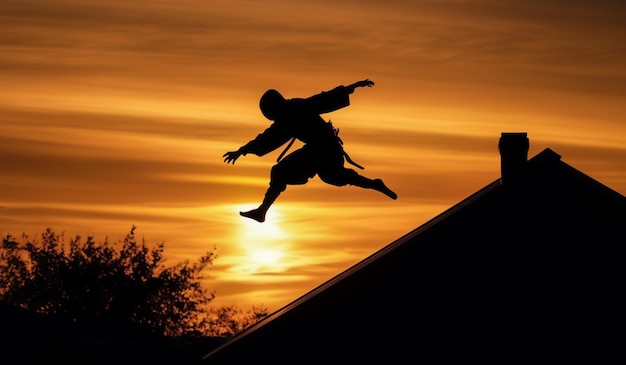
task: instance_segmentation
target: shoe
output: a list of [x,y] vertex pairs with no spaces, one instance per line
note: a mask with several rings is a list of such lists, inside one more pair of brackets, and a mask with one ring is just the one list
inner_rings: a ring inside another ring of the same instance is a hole
[[241,216],[253,219],[261,223],[265,221],[265,212],[262,210],[257,208],[246,212],[240,212]]
[[374,189],[386,195],[392,199],[396,200],[397,198],[397,194],[387,187],[381,179],[375,179],[374,182]]

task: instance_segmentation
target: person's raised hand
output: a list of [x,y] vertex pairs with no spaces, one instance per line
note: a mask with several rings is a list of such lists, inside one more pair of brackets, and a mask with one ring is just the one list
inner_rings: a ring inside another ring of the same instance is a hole
[[358,87],[372,87],[374,84],[374,82],[368,79],[367,79],[360,81],[356,83]]
[[348,93],[350,93],[351,94],[357,86],[358,87],[372,87],[374,84],[374,82],[368,79],[366,79],[364,80],[358,81],[348,86],[347,85]]

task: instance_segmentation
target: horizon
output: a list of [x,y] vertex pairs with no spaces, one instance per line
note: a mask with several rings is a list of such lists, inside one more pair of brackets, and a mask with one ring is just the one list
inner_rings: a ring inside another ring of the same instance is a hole
[[[219,254],[210,270],[206,289],[217,291],[214,305],[263,306],[274,312],[409,232],[500,177],[500,157],[497,147],[501,132],[526,132],[530,141],[529,159],[548,147],[562,156],[562,161],[623,195],[626,191],[626,48],[622,17],[626,4],[608,0],[594,2],[554,0],[544,2],[450,1],[329,2],[301,3],[273,0],[265,3],[216,1],[206,5],[192,0],[89,3],[70,0],[36,2],[8,0],[0,13],[2,81],[0,88],[1,167],[5,173],[0,179],[0,234],[38,236],[49,228],[68,237],[93,235],[97,242],[122,239],[133,225],[148,246],[164,242],[166,264],[196,258],[217,245]],[[269,173],[283,147],[264,156],[243,155],[234,166],[223,162],[223,153],[239,148],[270,125],[257,108],[262,92],[273,87],[289,98],[304,97],[369,78],[376,85],[355,90],[348,107],[322,116],[338,128],[349,156],[365,167],[364,176],[381,179],[399,195],[395,201],[370,190],[326,185],[316,177],[303,186],[289,186],[273,205],[264,224],[240,216],[239,212],[259,205],[269,181]]]

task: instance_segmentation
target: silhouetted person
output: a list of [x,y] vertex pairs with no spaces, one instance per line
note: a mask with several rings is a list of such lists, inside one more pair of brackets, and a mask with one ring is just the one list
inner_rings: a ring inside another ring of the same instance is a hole
[[[267,211],[279,195],[290,185],[304,184],[317,174],[321,180],[329,184],[339,186],[351,185],[376,190],[393,199],[397,199],[397,195],[385,185],[381,179],[370,179],[361,175],[352,169],[344,167],[344,159],[356,167],[363,168],[351,160],[344,150],[337,131],[330,122],[326,122],[320,115],[340,109],[350,104],[349,96],[358,87],[372,87],[375,83],[366,79],[347,86],[339,86],[331,90],[306,98],[285,99],[278,91],[271,89],[265,92],[260,99],[260,108],[264,116],[273,122],[266,130],[236,151],[231,151],[224,154],[224,162],[234,164],[239,157],[249,153],[262,156],[276,149],[291,139],[290,143],[279,157],[277,164],[272,167],[269,187],[261,204],[258,208],[239,214],[260,222],[264,222]],[[302,141],[305,146],[282,158],[295,139]]]

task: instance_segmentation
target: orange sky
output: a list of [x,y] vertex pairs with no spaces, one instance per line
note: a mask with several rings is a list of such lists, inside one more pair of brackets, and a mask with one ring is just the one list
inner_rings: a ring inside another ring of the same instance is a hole
[[[216,291],[215,305],[265,306],[274,311],[418,226],[499,177],[498,138],[502,132],[528,132],[531,157],[549,147],[571,165],[621,193],[626,193],[626,2],[616,0],[560,0],[532,1],[521,0],[257,1],[145,0],[141,1],[3,0],[0,16],[0,233],[37,237],[48,227],[69,237],[94,235],[97,241],[121,239],[133,225],[150,246],[164,241],[168,264],[196,258],[216,245],[219,250],[207,287]],[[267,186],[270,169],[282,148],[261,158],[248,154],[233,165],[223,164],[223,153],[237,148],[269,126],[258,109],[258,98],[268,88],[277,88],[287,97],[304,97],[367,77],[377,85],[355,90],[349,107],[324,116],[338,128],[352,158],[366,167],[363,175],[382,178],[399,196],[397,202],[370,190],[326,185],[315,179],[305,186],[289,187],[277,201],[263,225],[239,216],[238,211],[258,206]]]

